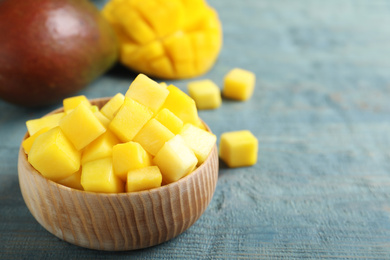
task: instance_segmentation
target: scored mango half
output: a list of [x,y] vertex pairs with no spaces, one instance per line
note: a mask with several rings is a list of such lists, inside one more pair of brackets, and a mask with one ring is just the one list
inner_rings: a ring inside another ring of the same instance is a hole
[[120,62],[132,70],[156,77],[170,79],[190,78],[201,75],[208,71],[215,63],[222,46],[222,27],[217,12],[203,0],[110,0],[102,10],[103,15],[115,30],[120,42]]

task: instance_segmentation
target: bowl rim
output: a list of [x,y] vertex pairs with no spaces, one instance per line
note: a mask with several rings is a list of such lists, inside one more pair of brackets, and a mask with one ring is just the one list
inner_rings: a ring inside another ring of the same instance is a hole
[[[19,150],[19,153],[24,155],[22,157],[26,162],[28,166],[30,174],[33,174],[39,178],[43,178],[45,180],[50,184],[55,186],[60,189],[71,191],[78,193],[93,195],[97,195],[107,197],[112,197],[139,196],[145,194],[155,193],[163,191],[169,191],[172,187],[177,186],[185,182],[194,175],[201,173],[203,168],[209,163],[212,157],[212,153],[218,153],[216,144],[215,144],[204,162],[198,166],[191,172],[177,181],[154,188],[149,189],[140,191],[113,193],[96,192],[90,191],[80,190],[63,185],[45,177],[34,168],[28,161],[28,156],[25,152],[21,143]],[[113,97],[101,97],[103,98],[88,99],[93,106],[92,102],[107,102]],[[64,111],[64,107],[60,107],[42,116],[42,117],[53,114],[59,113]],[[208,125],[200,118],[199,118],[204,126],[206,127],[207,131],[212,132]],[[22,142],[29,137],[28,130],[23,137]]]

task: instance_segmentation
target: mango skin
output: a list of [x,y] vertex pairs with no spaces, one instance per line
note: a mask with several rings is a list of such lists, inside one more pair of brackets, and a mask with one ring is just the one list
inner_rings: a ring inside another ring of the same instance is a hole
[[0,30],[1,34],[0,47],[0,98],[19,105],[32,107],[43,106],[56,103],[65,97],[73,94],[85,87],[95,79],[109,69],[117,61],[119,53],[118,41],[112,28],[101,15],[99,10],[90,2],[86,0],[25,0],[21,1],[9,0],[2,0],[0,4]]

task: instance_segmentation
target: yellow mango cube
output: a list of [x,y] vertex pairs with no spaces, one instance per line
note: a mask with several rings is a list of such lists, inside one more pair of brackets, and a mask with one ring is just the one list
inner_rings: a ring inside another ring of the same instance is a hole
[[166,99],[161,109],[166,108],[173,113],[183,121],[183,123],[188,123],[197,124],[199,119],[198,115],[195,101],[189,96],[178,88],[173,85],[170,85],[166,88],[169,90],[169,94]]
[[160,187],[162,182],[162,175],[158,167],[156,166],[150,166],[142,168],[141,168],[129,171],[127,175],[126,190],[128,192],[132,192],[152,189],[155,188]]
[[58,113],[49,115],[36,119],[28,120],[26,123],[27,129],[30,136],[34,135],[37,132],[41,129],[47,127],[53,128],[59,125],[60,120],[65,116],[65,112],[60,112],[62,113]]
[[125,95],[127,97],[131,98],[136,101],[151,109],[155,113],[160,109],[169,93],[168,89],[162,86],[150,78],[143,74],[139,74],[133,81]]
[[98,120],[102,123],[103,126],[107,129],[111,121],[106,116],[101,113],[101,111],[97,111],[95,112],[94,113],[94,114]]
[[145,150],[154,156],[161,148],[167,141],[174,137],[174,134],[166,127],[158,121],[153,118],[152,119],[145,124],[145,125],[138,133],[134,138],[134,141],[139,143]]
[[28,162],[46,178],[56,181],[67,177],[79,170],[81,153],[75,149],[71,142],[66,137],[59,127],[55,127],[38,136],[33,143],[28,156]]
[[44,127],[34,134],[35,135],[30,136],[23,141],[22,143],[22,147],[23,147],[26,154],[28,154],[31,148],[33,143],[37,137],[43,133],[44,133],[51,129],[50,127]]
[[65,112],[68,112],[72,110],[77,107],[80,103],[84,103],[85,104],[89,107],[91,106],[91,104],[87,98],[83,95],[78,95],[80,96],[77,96],[66,98],[63,100],[63,107]]
[[76,172],[70,176],[63,179],[57,181],[57,183],[74,189],[83,190],[83,188],[81,184],[81,168],[80,170]]
[[111,157],[112,155],[112,150],[114,146],[120,142],[118,138],[110,131],[108,130],[84,148],[81,159],[81,163],[82,165],[86,163],[87,162],[107,157]]
[[121,143],[114,146],[112,152],[112,156],[114,171],[115,174],[125,182],[127,178],[127,174],[129,171],[145,167],[152,165],[152,158],[150,154],[146,152],[144,148],[138,143],[132,141],[125,143]]
[[153,163],[158,166],[162,174],[163,178],[163,182],[168,184],[176,181],[180,179],[188,174],[194,170],[198,162],[196,157],[192,150],[186,145],[184,140],[180,135],[176,135],[175,137],[166,142],[153,159]]
[[81,184],[85,191],[97,192],[110,193],[117,193],[124,192],[125,188],[125,183],[121,180],[114,174],[112,160],[111,158],[104,158],[88,162],[82,166],[81,180]]
[[110,120],[112,120],[117,112],[123,104],[125,98],[123,94],[119,93],[118,93],[109,100],[101,109],[100,112]]
[[161,110],[160,110],[156,116],[154,118],[166,127],[174,134],[178,134],[182,128],[183,126],[183,121],[170,111],[169,109],[165,108]]
[[221,106],[221,93],[219,87],[212,81],[207,79],[205,80],[201,80],[190,82],[188,85],[188,90],[190,97],[194,99],[198,109],[215,109]]
[[79,105],[68,114],[62,118],[59,125],[61,129],[77,150],[81,150],[107,130],[86,104],[82,103]]
[[254,90],[255,84],[255,74],[252,72],[238,68],[234,68],[224,77],[224,84],[222,94],[223,92],[224,97],[237,100],[244,101],[249,99],[252,95]]
[[219,149],[219,156],[228,166],[232,168],[236,167],[249,166],[256,164],[257,160],[258,148],[258,140],[250,131],[246,130],[242,130],[240,131],[226,132],[221,135]]
[[217,139],[215,135],[209,132],[199,128],[191,124],[186,124],[181,131],[180,134],[183,138],[187,146],[191,148],[198,160],[198,166],[205,161],[209,155],[215,144]]
[[147,107],[141,104],[130,98],[126,97],[124,103],[115,116],[109,125],[109,129],[123,142],[128,142],[132,140],[146,123],[153,116],[153,112]]

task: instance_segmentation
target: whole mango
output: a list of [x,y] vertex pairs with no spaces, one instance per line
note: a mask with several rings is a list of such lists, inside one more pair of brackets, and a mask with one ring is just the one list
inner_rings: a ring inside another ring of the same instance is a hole
[[191,78],[205,73],[213,66],[216,61],[222,46],[222,27],[216,11],[208,5],[205,0],[110,0],[103,9],[103,14],[112,25],[117,34],[120,41],[120,62],[134,71],[161,78],[170,79]]
[[119,53],[118,41],[115,33],[96,7],[87,0],[1,0],[0,5],[0,98],[13,103],[25,106],[42,106],[54,103],[78,91],[86,86],[99,76],[105,72],[117,61]]

